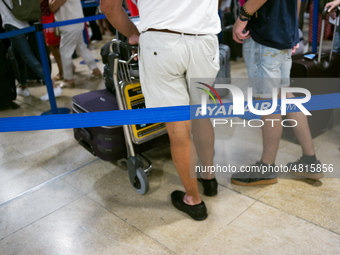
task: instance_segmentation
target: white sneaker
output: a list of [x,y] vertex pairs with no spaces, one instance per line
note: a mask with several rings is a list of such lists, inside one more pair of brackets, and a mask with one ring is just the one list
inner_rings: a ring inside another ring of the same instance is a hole
[[[59,86],[53,89],[54,93],[54,96],[57,97],[61,95],[62,95],[63,92],[61,88]],[[39,98],[43,101],[45,101],[49,100],[49,96],[47,92],[44,96],[43,96]]]
[[30,92],[29,92],[28,88],[23,89],[20,87],[18,88],[17,89],[17,94],[21,96],[26,97],[30,96]]

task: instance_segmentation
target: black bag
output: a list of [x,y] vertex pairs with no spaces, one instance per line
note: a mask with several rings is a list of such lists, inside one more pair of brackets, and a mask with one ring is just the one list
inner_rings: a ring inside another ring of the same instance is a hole
[[[126,60],[130,58],[131,54],[129,51],[123,48],[118,49],[117,45],[113,43],[112,48],[113,46],[112,52],[110,52],[110,48],[111,42],[107,42],[101,49],[100,53],[102,58],[103,65],[104,63],[103,77],[104,83],[107,90],[115,94],[115,90],[113,80],[114,57],[116,52],[120,52],[120,58]],[[138,78],[139,76],[138,66],[138,62],[134,60],[133,59],[133,63],[130,65],[129,70],[132,76]]]
[[16,99],[17,96],[15,82],[15,78],[13,70],[7,54],[8,48],[4,45],[2,41],[0,41],[0,95],[0,106],[3,107],[7,107],[13,105],[12,101]]
[[[112,53],[110,53],[110,45],[113,43],[109,42],[102,47],[100,52],[104,66],[103,77],[104,83],[107,90],[113,93],[115,93],[115,90],[113,80],[113,72],[114,62],[114,58]],[[116,47],[116,45],[113,46]]]

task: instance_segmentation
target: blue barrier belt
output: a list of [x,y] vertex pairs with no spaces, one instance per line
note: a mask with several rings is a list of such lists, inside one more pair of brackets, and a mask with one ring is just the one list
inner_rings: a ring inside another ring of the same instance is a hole
[[[317,95],[311,96],[311,100],[303,104],[303,105],[308,111],[321,110],[340,108],[340,93],[332,93],[334,94],[329,94]],[[208,116],[211,118],[220,118],[241,117],[241,118],[246,117],[247,119],[254,118],[259,118],[260,116],[252,113],[248,111],[245,111],[244,115],[240,115],[230,114],[224,115]],[[197,109],[200,105],[196,107],[191,106],[191,111],[190,115],[191,119],[199,119],[208,118],[205,116],[195,116]],[[287,113],[292,112],[299,112],[300,110],[296,107],[289,108],[289,106],[286,110]],[[278,99],[278,107],[274,113],[281,113],[280,110],[281,99]],[[254,106],[257,102],[264,103],[273,101],[269,100],[264,100],[256,101],[254,99],[253,104]],[[229,107],[233,103],[225,103],[223,105],[228,112]],[[209,105],[212,109],[216,105],[212,104]],[[247,103],[245,100],[245,106]],[[257,108],[261,108],[261,104],[260,106]],[[270,104],[269,108],[272,106]]]
[[[43,29],[51,28],[69,25],[79,23],[84,23],[84,22],[97,20],[104,19],[106,18],[104,14],[99,14],[101,15],[98,15],[82,18],[71,20],[56,22],[49,23],[45,24],[43,24]],[[15,35],[27,34],[25,33],[35,32],[36,30],[35,26],[31,26],[29,27],[12,31],[3,33],[0,33],[0,39],[2,39],[17,36]]]
[[[192,106],[180,106],[156,108],[129,110],[123,110],[100,112],[90,113],[51,115],[21,117],[14,117],[0,118],[0,132],[27,131],[57,129],[65,129],[102,126],[114,126],[163,122],[168,122],[181,121],[199,118],[207,118],[206,116],[195,117],[196,109],[201,105],[194,105]],[[333,94],[318,95],[312,96],[311,100],[303,105],[308,111],[340,108],[340,93]],[[226,115],[222,117],[243,117],[238,115]],[[299,109],[288,109],[287,112],[295,112]],[[244,116],[257,116],[246,112]],[[226,110],[232,103],[225,103]],[[270,101],[268,100],[264,100],[263,102]]]
[[43,27],[44,29],[57,27],[62,26],[64,26],[79,23],[83,23],[89,21],[104,19],[106,18],[104,14],[99,14],[101,15],[98,15],[82,18],[70,20],[55,22],[44,24],[43,23]]
[[32,26],[25,28],[12,31],[3,33],[0,33],[0,39],[2,39],[12,37],[23,34],[30,33],[30,32],[34,32],[36,31],[35,26]]

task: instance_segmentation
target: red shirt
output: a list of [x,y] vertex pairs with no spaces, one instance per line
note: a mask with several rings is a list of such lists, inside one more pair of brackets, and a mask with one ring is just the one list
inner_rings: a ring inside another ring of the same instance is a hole
[[137,16],[139,16],[139,12],[136,4],[134,3],[137,3],[137,0],[127,0],[128,6],[132,17]]

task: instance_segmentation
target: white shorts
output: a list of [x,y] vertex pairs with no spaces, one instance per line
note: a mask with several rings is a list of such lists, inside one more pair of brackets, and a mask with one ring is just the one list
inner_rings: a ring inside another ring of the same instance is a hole
[[201,98],[202,90],[198,89],[190,89],[190,86],[196,87],[197,83],[190,85],[190,78],[201,78],[203,82],[212,81],[209,85],[211,85],[215,78],[219,69],[219,47],[216,35],[189,35],[161,32],[148,31],[141,34],[139,42],[139,59],[140,79],[143,93],[145,97],[146,107],[158,107],[173,106],[195,104],[200,104]]

